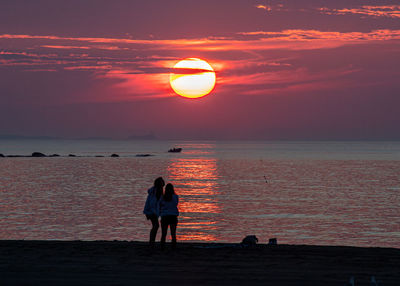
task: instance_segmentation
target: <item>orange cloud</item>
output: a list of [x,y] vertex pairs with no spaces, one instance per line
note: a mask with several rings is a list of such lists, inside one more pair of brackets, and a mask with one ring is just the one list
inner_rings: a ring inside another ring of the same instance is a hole
[[276,94],[280,92],[285,92],[309,90],[318,90],[341,86],[352,86],[358,83],[356,83],[345,80],[346,76],[360,71],[359,69],[347,68],[328,70],[323,73],[317,72],[310,72],[307,68],[300,68],[270,72],[263,72],[252,74],[236,75],[232,75],[228,77],[218,79],[221,86],[220,88],[222,92],[229,92],[233,87],[238,90],[243,94],[256,95]]
[[400,39],[400,30],[375,30],[367,33],[361,32],[336,32],[313,30],[308,30],[295,29],[291,30],[286,30],[278,32],[259,31],[251,32],[241,32],[238,34],[249,36],[268,36],[263,40],[270,40],[277,39],[287,41],[304,41],[327,40],[338,40],[343,42],[350,41],[378,41],[387,40]]
[[40,46],[44,48],[59,49],[90,49],[90,47],[84,46],[70,46],[54,45],[42,45]]
[[[12,35],[6,34],[0,35],[0,41],[6,41],[10,39],[20,39],[24,41],[22,46],[26,48],[27,44],[25,40],[33,40],[32,53],[0,51],[0,60],[2,64],[10,66],[15,65],[21,66],[26,65],[47,65],[44,69],[54,69],[56,65],[69,70],[75,69],[98,70],[108,71],[112,69],[140,69],[142,73],[165,73],[175,63],[177,59],[170,57],[151,56],[142,58],[121,56],[120,52],[108,56],[90,56],[88,52],[91,48],[106,47],[113,47],[118,44],[124,43],[122,49],[133,50],[137,53],[142,52],[146,54],[150,51],[159,51],[163,53],[174,51],[189,51],[193,54],[197,52],[230,51],[241,51],[257,58],[260,51],[273,50],[311,50],[335,48],[346,45],[365,44],[373,42],[400,40],[400,30],[376,30],[368,32],[339,32],[294,29],[276,32],[264,31],[242,32],[230,38],[179,39],[161,40],[141,40],[106,38],[76,38],[53,36]],[[60,56],[56,54],[47,54],[36,47],[70,50],[69,56]],[[211,64],[218,73],[232,64],[228,61],[210,61]],[[256,60],[260,64],[272,66],[282,66],[286,64],[276,60],[260,62]],[[85,50],[86,54],[76,53],[76,49]],[[255,64],[246,59],[243,64]],[[13,41],[13,46],[18,47],[18,41]],[[46,42],[38,45],[35,43],[41,40]],[[73,45],[78,41],[85,45]],[[111,48],[110,53],[115,49]]]
[[[319,79],[318,74],[311,74],[297,65],[292,66],[290,59],[282,57],[282,51],[293,51],[327,49],[350,45],[355,45],[400,40],[400,30],[376,30],[368,32],[340,32],[294,29],[275,32],[265,31],[254,31],[237,33],[230,37],[214,37],[194,39],[143,40],[137,39],[98,38],[21,35],[12,35],[6,34],[0,35],[1,44],[12,38],[12,45],[20,51],[24,48],[18,48],[19,38],[22,47],[27,48],[31,44],[31,53],[0,51],[0,63],[7,66],[19,66],[34,67],[38,70],[71,70],[91,71],[96,78],[109,79],[113,87],[130,98],[134,95],[157,97],[168,96],[172,94],[169,88],[169,75],[171,68],[178,59],[169,55],[181,54],[210,55],[210,63],[218,73],[217,85],[223,84],[217,89],[223,91],[231,86],[254,86],[251,93],[270,93],[277,89],[290,89],[293,85],[307,87],[310,81],[323,81],[330,78],[336,78],[328,71],[324,72],[324,77]],[[231,51],[243,53],[240,58],[236,57],[220,60],[213,60],[213,51],[223,51],[226,55]],[[71,48],[71,53],[49,54],[43,48],[50,48],[67,50]],[[263,51],[278,50],[280,56],[273,58],[264,56]],[[112,48],[106,53],[98,53],[94,50],[99,47],[118,47],[114,53]],[[118,49],[127,49],[128,53]],[[338,70],[333,73],[340,76]],[[243,93],[250,92],[248,88]]]
[[[17,35],[12,35],[6,34],[0,35],[0,39],[29,39],[36,40],[41,39],[56,42],[58,41],[85,42],[86,46],[69,46],[73,49],[106,48],[103,46],[89,46],[93,43],[97,44],[100,43],[125,44],[124,49],[147,50],[191,50],[208,51],[231,50],[259,50],[280,49],[284,48],[294,50],[326,48],[330,48],[340,46],[347,43],[351,44],[375,41],[396,40],[400,39],[400,30],[376,30],[369,32],[339,32],[293,29],[276,32],[263,31],[239,32],[236,37],[230,38],[216,38],[186,39],[150,40],[115,38],[94,38],[82,37],[78,38],[51,36]],[[44,44],[45,47],[68,49],[68,45],[50,44]],[[118,49],[118,47],[110,47],[107,49]]]
[[318,8],[321,13],[332,15],[336,15],[355,14],[367,16],[378,17],[400,18],[400,5],[389,5],[377,6],[365,5],[358,8],[331,9],[326,7]]
[[262,5],[261,4],[254,6],[259,9],[262,9],[267,11],[271,11],[272,9],[272,8],[266,5]]
[[125,99],[133,98],[132,97],[133,94],[136,100],[139,94],[143,98],[154,98],[167,97],[173,95],[172,91],[169,88],[169,74],[150,74],[140,73],[140,71],[122,70],[111,70],[103,74],[99,74],[98,78],[108,79],[112,79],[117,80],[117,83],[114,83],[113,87],[127,94]]
[[112,69],[112,66],[110,65],[102,65],[86,66],[83,65],[79,66],[72,66],[64,67],[65,70],[108,70]]

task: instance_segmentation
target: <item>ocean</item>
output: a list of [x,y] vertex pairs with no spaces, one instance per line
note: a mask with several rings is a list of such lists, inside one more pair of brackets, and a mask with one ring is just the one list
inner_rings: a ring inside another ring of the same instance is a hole
[[[263,244],[270,238],[276,238],[281,244],[301,244],[393,247],[400,248],[400,142],[283,142],[165,141],[69,140],[0,140],[0,153],[7,155],[28,155],[36,151],[50,155],[55,153],[63,156],[48,158],[0,158],[0,239],[51,240],[124,240],[147,241],[151,224],[142,213],[148,190],[156,177],[162,176],[166,182],[171,182],[180,198],[178,232],[178,241],[240,242],[245,235],[256,235]],[[181,153],[167,153],[172,146],[184,148]],[[151,154],[146,157],[136,157],[140,154]],[[117,158],[109,157],[113,153],[119,154]],[[71,153],[78,157],[66,157]]]

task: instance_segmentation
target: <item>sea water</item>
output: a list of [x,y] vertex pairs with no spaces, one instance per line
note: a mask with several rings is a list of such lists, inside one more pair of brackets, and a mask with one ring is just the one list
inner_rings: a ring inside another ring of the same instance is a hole
[[[27,155],[37,151],[50,155],[56,153],[63,156],[48,158],[0,158],[0,239],[121,240],[147,241],[151,224],[142,213],[148,190],[159,175],[173,184],[180,199],[179,208],[178,241],[240,242],[244,236],[254,234],[264,243],[274,236],[279,243],[302,244],[400,247],[400,142],[258,142],[169,141],[64,140],[0,140],[0,153],[7,155]],[[183,147],[182,153],[167,153],[168,149],[174,147]],[[116,153],[121,157],[111,158],[111,153]],[[78,157],[64,157],[71,153]],[[145,157],[136,157],[145,154],[153,155]]]

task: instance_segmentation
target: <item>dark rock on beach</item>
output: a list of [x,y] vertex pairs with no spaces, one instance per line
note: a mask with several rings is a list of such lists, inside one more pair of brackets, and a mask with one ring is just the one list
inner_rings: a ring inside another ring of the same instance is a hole
[[77,156],[73,154],[69,154],[68,157],[75,157]]
[[34,157],[46,157],[46,155],[42,153],[38,152],[33,152],[31,156]]
[[119,155],[117,154],[112,154],[111,157],[119,157]]
[[58,154],[53,154],[48,157],[60,157],[60,155]]
[[0,153],[0,157],[6,157],[1,153]]

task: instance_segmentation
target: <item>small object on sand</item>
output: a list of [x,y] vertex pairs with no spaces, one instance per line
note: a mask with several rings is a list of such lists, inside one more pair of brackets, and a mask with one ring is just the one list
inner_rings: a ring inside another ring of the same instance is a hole
[[114,154],[111,155],[111,157],[119,157],[119,155],[114,153]]
[[355,284],[355,280],[354,276],[351,276],[348,283],[347,282],[346,286],[354,286]]
[[254,247],[258,242],[258,238],[254,235],[249,235],[247,236],[242,240],[241,245],[244,247]]
[[378,286],[378,284],[374,276],[371,276],[371,286]]
[[33,152],[31,156],[32,157],[46,157],[46,155],[42,153],[38,152]]
[[73,154],[69,154],[68,157],[75,157],[77,156]]
[[265,182],[268,183],[268,181],[265,175],[264,176]]
[[172,148],[168,150],[168,152],[173,153],[178,153],[182,151],[182,148]]
[[270,238],[268,244],[269,245],[277,245],[277,238]]

